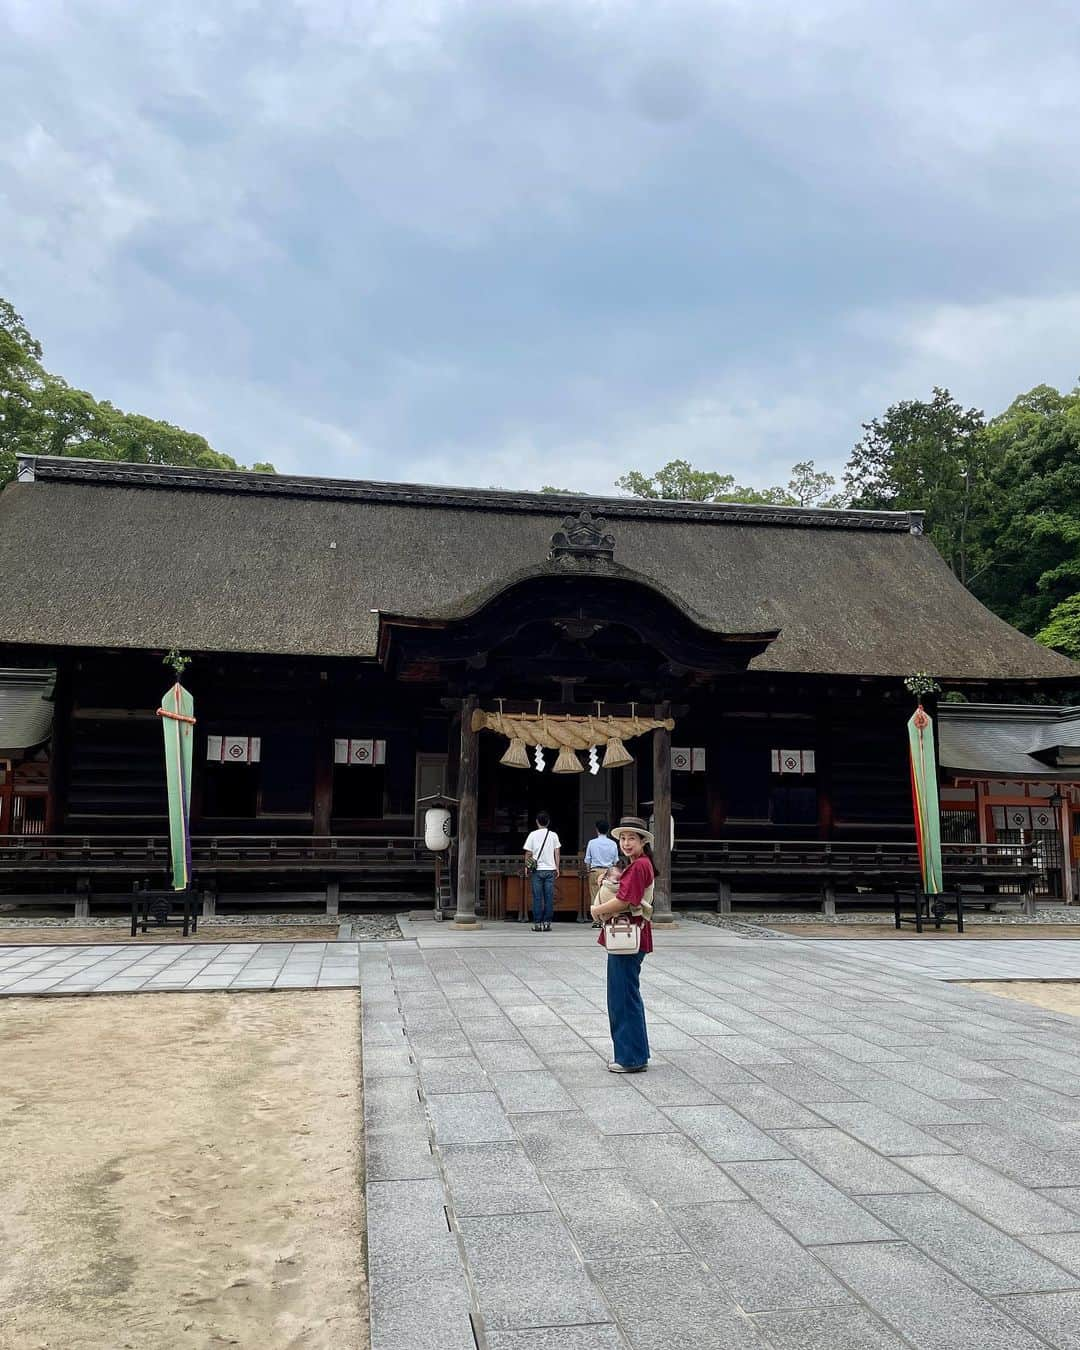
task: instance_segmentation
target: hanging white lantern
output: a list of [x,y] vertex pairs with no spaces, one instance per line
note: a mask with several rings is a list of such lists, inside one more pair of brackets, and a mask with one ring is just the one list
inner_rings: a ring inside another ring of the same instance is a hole
[[[670,848],[673,852],[675,848],[675,825],[674,814],[670,818]],[[655,836],[655,815],[650,815],[648,822],[649,831]]]
[[427,809],[425,813],[425,845],[427,849],[437,852],[447,849],[451,838],[451,814],[449,810],[443,807],[433,807]]

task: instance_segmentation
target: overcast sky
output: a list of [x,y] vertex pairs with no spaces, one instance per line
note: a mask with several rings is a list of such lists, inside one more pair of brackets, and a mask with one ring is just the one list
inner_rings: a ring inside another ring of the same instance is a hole
[[0,0],[0,287],[44,344],[47,367],[121,406],[180,423],[244,462],[269,458],[283,471],[530,488],[546,483],[604,492],[626,468],[651,469],[677,455],[759,485],[782,480],[798,458],[838,471],[865,421],[899,398],[927,396],[934,382],[992,413],[1037,382],[1071,388],[1080,372],[1080,9],[1073,0],[900,0],[525,0]]

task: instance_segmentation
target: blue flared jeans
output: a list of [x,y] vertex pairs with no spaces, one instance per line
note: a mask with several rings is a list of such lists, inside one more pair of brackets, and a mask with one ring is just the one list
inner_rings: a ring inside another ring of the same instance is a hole
[[607,955],[607,995],[609,1019],[615,1061],[624,1067],[635,1068],[646,1064],[650,1058],[644,1006],[640,990],[640,973],[645,953],[638,953],[633,955]]
[[551,870],[543,870],[536,869],[531,874],[533,924],[551,923],[553,918],[554,900],[555,872]]

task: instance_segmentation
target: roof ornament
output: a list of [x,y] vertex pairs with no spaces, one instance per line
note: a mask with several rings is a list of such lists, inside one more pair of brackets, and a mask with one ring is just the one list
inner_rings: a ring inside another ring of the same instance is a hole
[[594,516],[589,510],[583,510],[576,516],[567,516],[552,536],[548,560],[562,567],[602,567],[613,563],[615,539],[613,534],[605,532],[606,523],[602,517]]

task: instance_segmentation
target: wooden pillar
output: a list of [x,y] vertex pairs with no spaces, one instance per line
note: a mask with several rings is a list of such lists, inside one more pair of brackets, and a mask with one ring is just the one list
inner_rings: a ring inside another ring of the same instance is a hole
[[988,799],[988,784],[981,780],[976,780],[974,784],[977,841],[984,844],[990,842],[990,809]]
[[1072,843],[1070,797],[1068,785],[1061,785],[1064,789],[1058,788],[1058,794],[1062,799],[1061,804],[1057,809],[1058,823],[1061,834],[1062,864],[1062,897],[1066,905],[1073,905],[1075,901],[1072,866]]
[[[672,923],[671,886],[671,735],[667,729],[659,728],[653,732],[653,801],[654,841],[653,850],[657,875],[654,892],[654,908],[653,921],[659,923]],[[669,716],[669,704],[659,705],[656,716],[661,719]]]
[[329,705],[329,691],[325,682],[320,676],[320,684],[316,695],[314,788],[313,803],[313,836],[327,836],[331,834],[331,827],[334,770],[333,747],[333,726]]
[[818,710],[816,721],[815,765],[818,801],[818,837],[824,841],[833,838],[834,815],[832,796],[832,739],[831,708],[827,705]]
[[58,655],[48,776],[45,830],[46,835],[59,833],[67,813],[69,751],[72,711],[74,702],[72,660],[68,652]]
[[458,813],[457,852],[458,858],[456,924],[476,925],[477,845],[478,807],[478,780],[479,758],[478,733],[472,728],[472,719],[478,705],[477,696],[470,695],[463,699],[460,726],[460,745],[457,780]]
[[326,914],[329,916],[337,916],[339,913],[340,895],[340,882],[337,878],[327,881],[326,888]]

